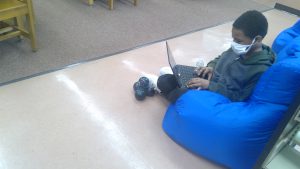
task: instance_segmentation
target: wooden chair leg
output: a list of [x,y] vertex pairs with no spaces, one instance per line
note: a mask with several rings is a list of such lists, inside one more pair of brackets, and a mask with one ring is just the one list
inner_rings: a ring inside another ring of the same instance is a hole
[[[21,16],[19,16],[15,18],[16,22],[16,26],[22,30],[25,30],[23,19]],[[19,40],[22,40],[24,38],[21,36],[19,36]]]
[[137,6],[138,0],[134,0],[134,6]]
[[13,27],[9,26],[11,25],[5,22],[1,21],[0,22],[0,35],[11,31],[13,30]]
[[36,35],[35,27],[34,22],[32,16],[29,15],[31,14],[27,15],[28,26],[29,34],[29,35],[31,42],[32,51],[35,51],[33,52],[37,51]]
[[114,6],[113,8],[114,4],[114,0],[108,0],[108,5],[110,10],[113,10]]
[[28,24],[29,35],[31,42],[32,51],[37,51],[36,33],[35,26],[35,19],[33,11],[33,6],[31,0],[28,0],[27,2],[29,13],[28,11],[28,15],[26,15],[26,17]]

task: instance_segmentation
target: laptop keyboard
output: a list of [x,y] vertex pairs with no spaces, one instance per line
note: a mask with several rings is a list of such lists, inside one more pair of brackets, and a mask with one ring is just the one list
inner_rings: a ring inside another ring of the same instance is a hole
[[176,65],[175,68],[177,72],[177,74],[181,84],[180,85],[181,87],[186,85],[185,84],[191,79],[197,77],[197,76],[194,71],[196,67],[181,65]]

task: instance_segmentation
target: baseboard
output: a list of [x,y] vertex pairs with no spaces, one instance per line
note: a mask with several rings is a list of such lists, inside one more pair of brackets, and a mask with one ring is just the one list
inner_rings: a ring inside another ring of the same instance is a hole
[[285,11],[295,15],[300,16],[300,10],[287,6],[279,3],[276,3],[274,8],[277,9]]

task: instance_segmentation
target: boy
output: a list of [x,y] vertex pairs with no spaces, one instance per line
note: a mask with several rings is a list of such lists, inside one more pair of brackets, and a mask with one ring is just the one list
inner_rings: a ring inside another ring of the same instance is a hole
[[251,10],[244,13],[234,21],[232,29],[232,35],[233,41],[231,45],[231,48],[224,52],[218,57],[208,63],[206,67],[195,70],[199,77],[191,79],[187,84],[185,88],[179,88],[179,86],[174,75],[170,74],[166,74],[159,77],[157,83],[157,87],[168,100],[173,103],[183,94],[189,89],[195,89],[208,90],[219,93],[227,97],[233,101],[244,101],[249,97],[256,84],[263,72],[269,68],[275,60],[274,54],[270,48],[262,43],[263,38],[266,36],[268,28],[268,23],[266,18],[262,13],[255,10]]
[[232,35],[233,41],[231,45],[231,48],[224,52],[218,57],[208,63],[207,67],[205,67],[195,70],[199,77],[191,79],[186,85],[186,88],[179,88],[179,86],[174,75],[168,74],[163,75],[158,78],[157,85],[161,92],[170,102],[174,102],[189,89],[195,89],[208,90],[219,93],[227,97],[233,101],[242,101],[247,99],[250,95],[260,77],[265,70],[272,65],[275,60],[275,56],[270,48],[262,43],[263,38],[267,35],[268,23],[266,18],[262,13],[255,10],[251,10],[244,13],[234,21],[232,29]]

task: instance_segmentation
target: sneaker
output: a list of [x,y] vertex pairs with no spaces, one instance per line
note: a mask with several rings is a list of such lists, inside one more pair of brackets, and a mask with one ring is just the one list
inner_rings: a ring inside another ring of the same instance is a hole
[[134,83],[133,88],[135,92],[135,96],[137,100],[144,100],[146,96],[154,96],[155,92],[153,85],[151,84],[149,79],[148,78],[143,76],[144,77],[141,77],[138,81]]
[[198,68],[205,67],[205,63],[204,59],[200,57],[200,58],[197,59],[195,66]]
[[167,74],[173,74],[172,69],[169,67],[162,67],[160,70],[160,76]]
[[154,92],[153,96],[155,93],[159,93],[161,92],[157,86],[158,76],[156,75],[143,73],[143,76],[149,79],[149,91],[150,89],[153,93]]
[[156,83],[155,81],[155,77],[150,76],[152,75],[146,75],[148,76],[144,76],[139,79],[139,81],[142,87],[145,91],[147,96],[154,96],[155,92]]
[[135,98],[140,101],[144,100],[146,96],[146,91],[144,87],[143,88],[140,82],[140,81],[138,81],[134,83],[133,87],[135,94]]

